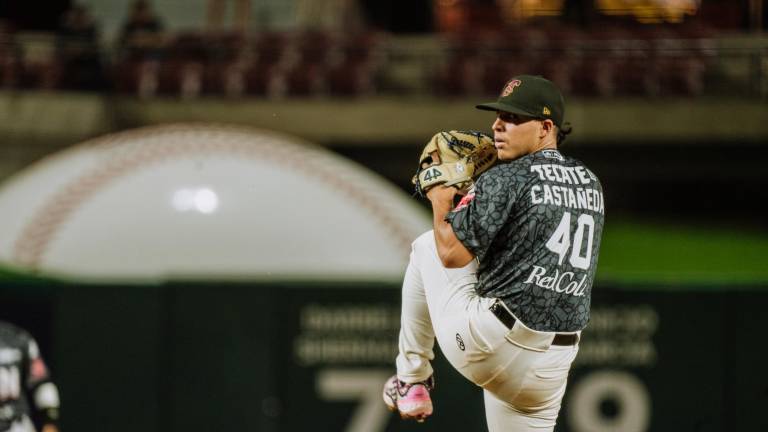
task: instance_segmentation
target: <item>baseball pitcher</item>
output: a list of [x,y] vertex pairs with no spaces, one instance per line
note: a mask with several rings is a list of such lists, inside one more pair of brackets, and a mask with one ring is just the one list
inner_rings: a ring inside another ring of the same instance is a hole
[[516,76],[505,85],[497,101],[476,106],[496,113],[492,138],[479,133],[454,131],[438,133],[426,146],[415,178],[416,192],[425,194],[433,209],[433,229],[414,240],[402,290],[402,313],[397,372],[384,386],[384,402],[403,417],[422,421],[434,412],[430,394],[435,382],[431,365],[435,337],[449,362],[465,377],[483,389],[487,421],[490,431],[550,431],[554,428],[565,390],[569,370],[578,350],[580,336],[589,319],[591,291],[597,265],[604,220],[603,188],[595,174],[579,161],[562,154],[559,149],[571,128],[563,125],[565,102],[555,84],[539,76]]

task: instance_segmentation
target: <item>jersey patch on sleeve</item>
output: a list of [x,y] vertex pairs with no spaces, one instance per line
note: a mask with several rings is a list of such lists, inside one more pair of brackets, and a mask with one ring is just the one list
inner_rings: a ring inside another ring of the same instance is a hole
[[474,190],[472,190],[463,197],[462,198],[457,205],[452,211],[455,212],[467,207],[471,201],[475,198],[475,194]]

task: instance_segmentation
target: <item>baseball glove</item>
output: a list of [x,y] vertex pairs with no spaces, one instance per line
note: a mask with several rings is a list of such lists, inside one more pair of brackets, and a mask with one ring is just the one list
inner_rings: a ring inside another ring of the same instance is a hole
[[[415,193],[420,196],[425,196],[426,192],[433,187],[440,184],[457,187],[461,192],[466,192],[478,176],[497,162],[497,152],[492,138],[485,134],[474,131],[459,131],[454,130],[440,132],[434,135],[426,145],[421,154],[419,161],[419,167],[412,181],[415,187]],[[437,157],[433,158],[435,151]]]

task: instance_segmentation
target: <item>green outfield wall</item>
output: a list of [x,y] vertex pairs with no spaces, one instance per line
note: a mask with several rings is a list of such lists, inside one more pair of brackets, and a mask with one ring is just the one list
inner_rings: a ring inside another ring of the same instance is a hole
[[[0,285],[0,317],[25,326],[38,338],[62,392],[63,429],[82,432],[247,430],[252,431],[451,431],[459,423],[465,431],[485,429],[481,391],[467,382],[437,355],[436,415],[423,425],[403,423],[385,410],[379,396],[383,380],[392,373],[399,322],[400,293],[398,285],[345,282],[338,284],[295,283],[171,283],[148,286],[85,284],[8,279]],[[671,289],[667,286],[599,283],[594,289],[592,321],[583,338],[558,425],[558,431],[768,430],[768,419],[760,414],[768,402],[768,376],[758,349],[768,286]]]

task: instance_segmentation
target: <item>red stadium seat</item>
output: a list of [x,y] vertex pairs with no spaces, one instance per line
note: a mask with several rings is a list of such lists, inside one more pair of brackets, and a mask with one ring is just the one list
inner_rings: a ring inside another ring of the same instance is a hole
[[17,53],[10,37],[6,38],[4,34],[0,33],[0,88],[14,88],[18,86],[19,64],[19,57]]
[[330,69],[328,73],[328,89],[331,95],[336,96],[361,96],[374,94],[377,89],[376,84],[376,71],[369,62],[351,60],[340,64]]
[[114,83],[115,89],[118,93],[128,94],[144,98],[154,97],[157,93],[158,87],[158,80],[159,62],[152,60],[132,60],[130,59],[121,61],[114,66],[112,75]]

